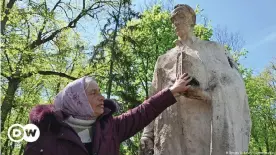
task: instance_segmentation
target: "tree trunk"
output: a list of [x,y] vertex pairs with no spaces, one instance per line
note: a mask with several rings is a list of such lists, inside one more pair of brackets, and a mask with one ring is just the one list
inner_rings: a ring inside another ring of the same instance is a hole
[[7,138],[4,144],[4,146],[1,151],[2,151],[3,155],[8,155],[8,145],[9,139]]
[[109,78],[107,92],[107,97],[109,100],[111,93],[112,87],[112,83],[113,79],[112,81],[113,75],[112,77],[113,73],[114,60],[111,60],[110,68],[109,73]]
[[120,1],[119,9],[117,14],[114,18],[116,23],[113,37],[112,41],[113,41],[112,45],[111,54],[111,61],[109,73],[108,87],[107,90],[107,98],[109,99],[111,95],[112,88],[113,76],[113,72],[115,57],[115,53],[116,55],[115,51],[116,41],[117,33],[119,25],[119,20],[121,12],[122,2]]
[[[24,154],[23,153],[26,146],[26,144],[21,144],[20,150],[18,155]],[[29,120],[30,119],[27,119],[25,124],[28,124]]]
[[14,99],[16,90],[17,90],[19,85],[21,81],[19,78],[12,78],[14,79],[10,79],[8,83],[8,87],[6,95],[4,98],[4,100],[2,104],[1,111],[1,131],[3,131],[5,123],[7,116],[10,112],[13,106]]
[[18,155],[24,154],[23,153],[25,147],[25,144],[22,144],[20,148],[19,154]]
[[6,24],[8,20],[8,15],[10,14],[10,10],[13,6],[16,0],[10,0],[7,5],[7,7],[5,8],[5,4],[4,5],[5,1],[3,1],[2,6],[3,4],[2,9],[4,9],[4,8],[6,9],[5,10],[1,10],[5,12],[5,16],[4,17],[2,21],[1,19],[1,34],[4,35],[5,31]]

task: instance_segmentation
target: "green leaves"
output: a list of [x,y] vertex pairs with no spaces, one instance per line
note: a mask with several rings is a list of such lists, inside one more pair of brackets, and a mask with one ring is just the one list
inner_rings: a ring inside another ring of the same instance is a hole
[[[85,1],[77,4],[64,2],[54,10],[55,3],[45,1],[26,1],[26,7],[19,8],[17,2],[10,10],[9,18],[4,31],[6,35],[2,36],[1,49],[1,89],[3,96],[1,96],[2,108],[8,109],[7,119],[3,133],[6,134],[8,125],[15,123],[26,124],[29,109],[38,103],[52,103],[55,95],[72,80],[62,75],[78,78],[88,74],[94,76],[103,92],[107,92],[107,85],[110,76],[112,81],[111,97],[117,99],[121,105],[121,113],[140,104],[148,97],[154,69],[157,58],[175,46],[174,42],[177,38],[170,19],[170,12],[163,10],[161,6],[157,5],[145,11],[139,15],[131,9],[131,1],[119,1],[109,2],[105,7],[108,13],[107,23],[102,30],[102,41],[91,49],[88,47],[90,40],[83,40],[79,33],[69,28],[60,29],[67,26],[74,18],[73,13],[88,13],[92,16],[99,15],[98,10],[82,11],[92,6],[105,5],[99,1]],[[271,68],[257,76],[253,75],[251,70],[239,65],[240,71],[244,77],[251,111],[252,125],[250,148],[252,152],[268,151],[275,152],[276,141],[274,137],[276,132],[275,121],[275,101],[276,97],[275,92],[275,69]],[[194,33],[199,39],[209,41],[213,34],[213,29],[210,24],[195,24]],[[121,154],[137,154],[140,139],[139,134],[124,143],[121,147]],[[234,51],[227,45],[228,50],[238,64],[241,57],[245,57],[249,53],[245,49],[240,51]],[[19,153],[19,148],[14,148],[12,144],[2,137],[4,152],[12,154]],[[196,11],[197,15],[202,17],[202,9],[197,6]],[[54,74],[43,75],[41,71],[47,71]],[[56,33],[54,36],[45,42],[41,41]],[[1,21],[5,18],[5,13],[1,11],[2,15]],[[112,73],[110,72],[111,61],[113,65]]]
[[[245,76],[245,80],[248,97],[249,104],[250,108],[252,123],[251,139],[250,146],[250,152],[276,152],[276,141],[275,137],[276,131],[276,99],[275,74],[270,74],[274,71],[272,69],[268,69],[264,71],[259,75],[255,76],[249,73]],[[270,84],[275,84],[273,85]]]
[[[78,20],[85,16],[88,11],[92,11],[98,12],[102,5],[92,9],[92,6],[98,6],[92,2],[86,5],[89,9],[85,9],[87,12],[79,11],[73,3],[69,7],[66,3],[60,3],[60,1],[52,2],[45,1],[8,1],[11,2],[16,2],[12,5],[7,5],[9,11],[1,12],[2,15],[9,18],[1,18],[1,27],[6,19],[6,24],[1,29],[2,38],[1,47],[1,73],[2,77],[1,89],[5,96],[1,96],[2,105],[1,110],[1,124],[2,132],[6,133],[9,126],[14,123],[26,124],[28,119],[28,112],[34,105],[42,103],[52,103],[54,96],[74,78],[90,74],[94,71],[88,62],[88,57],[85,52],[84,48],[88,44],[83,40],[81,40],[79,34],[71,29],[77,24]],[[19,154],[19,148],[13,147],[15,143],[12,143],[6,138],[2,140],[6,143],[1,143],[2,147],[5,147],[4,154]],[[57,8],[61,9],[64,4],[68,6],[68,10],[57,11]],[[66,19],[66,16],[71,10],[70,25]],[[94,13],[90,12],[92,17]],[[76,9],[72,12],[72,8]],[[75,17],[75,21],[71,22]],[[82,14],[77,13],[82,12]]]
[[140,19],[134,19],[128,22],[125,28],[121,29],[120,33],[120,37],[118,39],[120,48],[124,55],[131,59],[131,63],[129,67],[131,67],[134,72],[136,79],[135,81],[139,82],[141,86],[137,89],[142,89],[144,95],[148,94],[149,83],[150,83],[152,78],[154,66],[156,61],[159,56],[167,51],[173,47],[173,42],[176,38],[172,25],[170,21],[170,14],[166,11],[162,11],[160,6],[154,6],[151,10],[147,10],[142,14]]
[[212,36],[212,31],[213,33],[211,26],[205,27],[204,26],[199,24],[200,25],[195,25],[194,30],[194,32],[195,36],[196,36],[202,40],[204,40],[209,41]]

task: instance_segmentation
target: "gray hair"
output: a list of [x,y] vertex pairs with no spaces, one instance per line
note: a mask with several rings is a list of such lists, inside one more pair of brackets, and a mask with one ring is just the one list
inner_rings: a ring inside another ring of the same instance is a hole
[[86,78],[85,76],[85,81],[84,85],[85,91],[87,90],[92,82],[95,82],[96,84],[96,79],[95,81],[94,77],[87,76]]

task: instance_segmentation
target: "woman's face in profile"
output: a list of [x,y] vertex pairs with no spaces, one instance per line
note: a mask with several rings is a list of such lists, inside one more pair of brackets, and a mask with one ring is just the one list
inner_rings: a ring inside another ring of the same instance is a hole
[[86,90],[86,92],[85,90],[90,106],[92,107],[94,114],[94,116],[98,117],[99,116],[102,114],[103,114],[104,110],[104,99],[105,99],[101,94],[100,89],[97,83],[93,81],[94,82],[91,82],[89,86]]

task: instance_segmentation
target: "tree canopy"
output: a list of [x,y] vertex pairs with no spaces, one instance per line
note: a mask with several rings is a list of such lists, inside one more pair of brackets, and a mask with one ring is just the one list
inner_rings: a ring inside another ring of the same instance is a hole
[[[15,123],[27,124],[29,111],[33,106],[43,103],[52,103],[55,95],[71,81],[86,75],[95,77],[107,98],[114,98],[120,102],[120,110],[117,115],[142,103],[143,100],[149,97],[149,90],[151,83],[155,64],[158,57],[175,46],[176,35],[170,19],[170,12],[159,5],[155,5],[142,12],[133,11],[133,4],[127,0],[118,0],[112,1],[102,0],[90,1],[86,0],[77,2],[60,0],[52,1],[43,0],[39,1],[25,0],[19,1],[13,0],[5,1],[1,3],[1,90],[1,135],[7,135],[8,127]],[[253,75],[250,68],[246,68],[239,64],[240,69],[245,81],[251,113],[252,125],[251,137],[249,150],[253,152],[276,152],[276,102],[275,59],[272,64],[259,75]],[[237,62],[242,56],[246,56],[247,50],[238,48],[240,45],[235,46],[235,41],[223,40],[220,35],[219,39],[215,37],[219,33],[210,24],[198,23],[194,29],[194,35],[203,40],[213,40],[224,44]],[[99,25],[100,36],[96,45],[89,47],[90,41],[82,37],[83,33],[76,28],[89,19]],[[18,143],[10,142],[6,136],[1,136],[1,146],[3,154],[22,154],[26,142]],[[138,154],[140,132],[138,134],[121,144],[121,155]],[[195,10],[198,16],[202,18],[202,9],[196,6]]]

